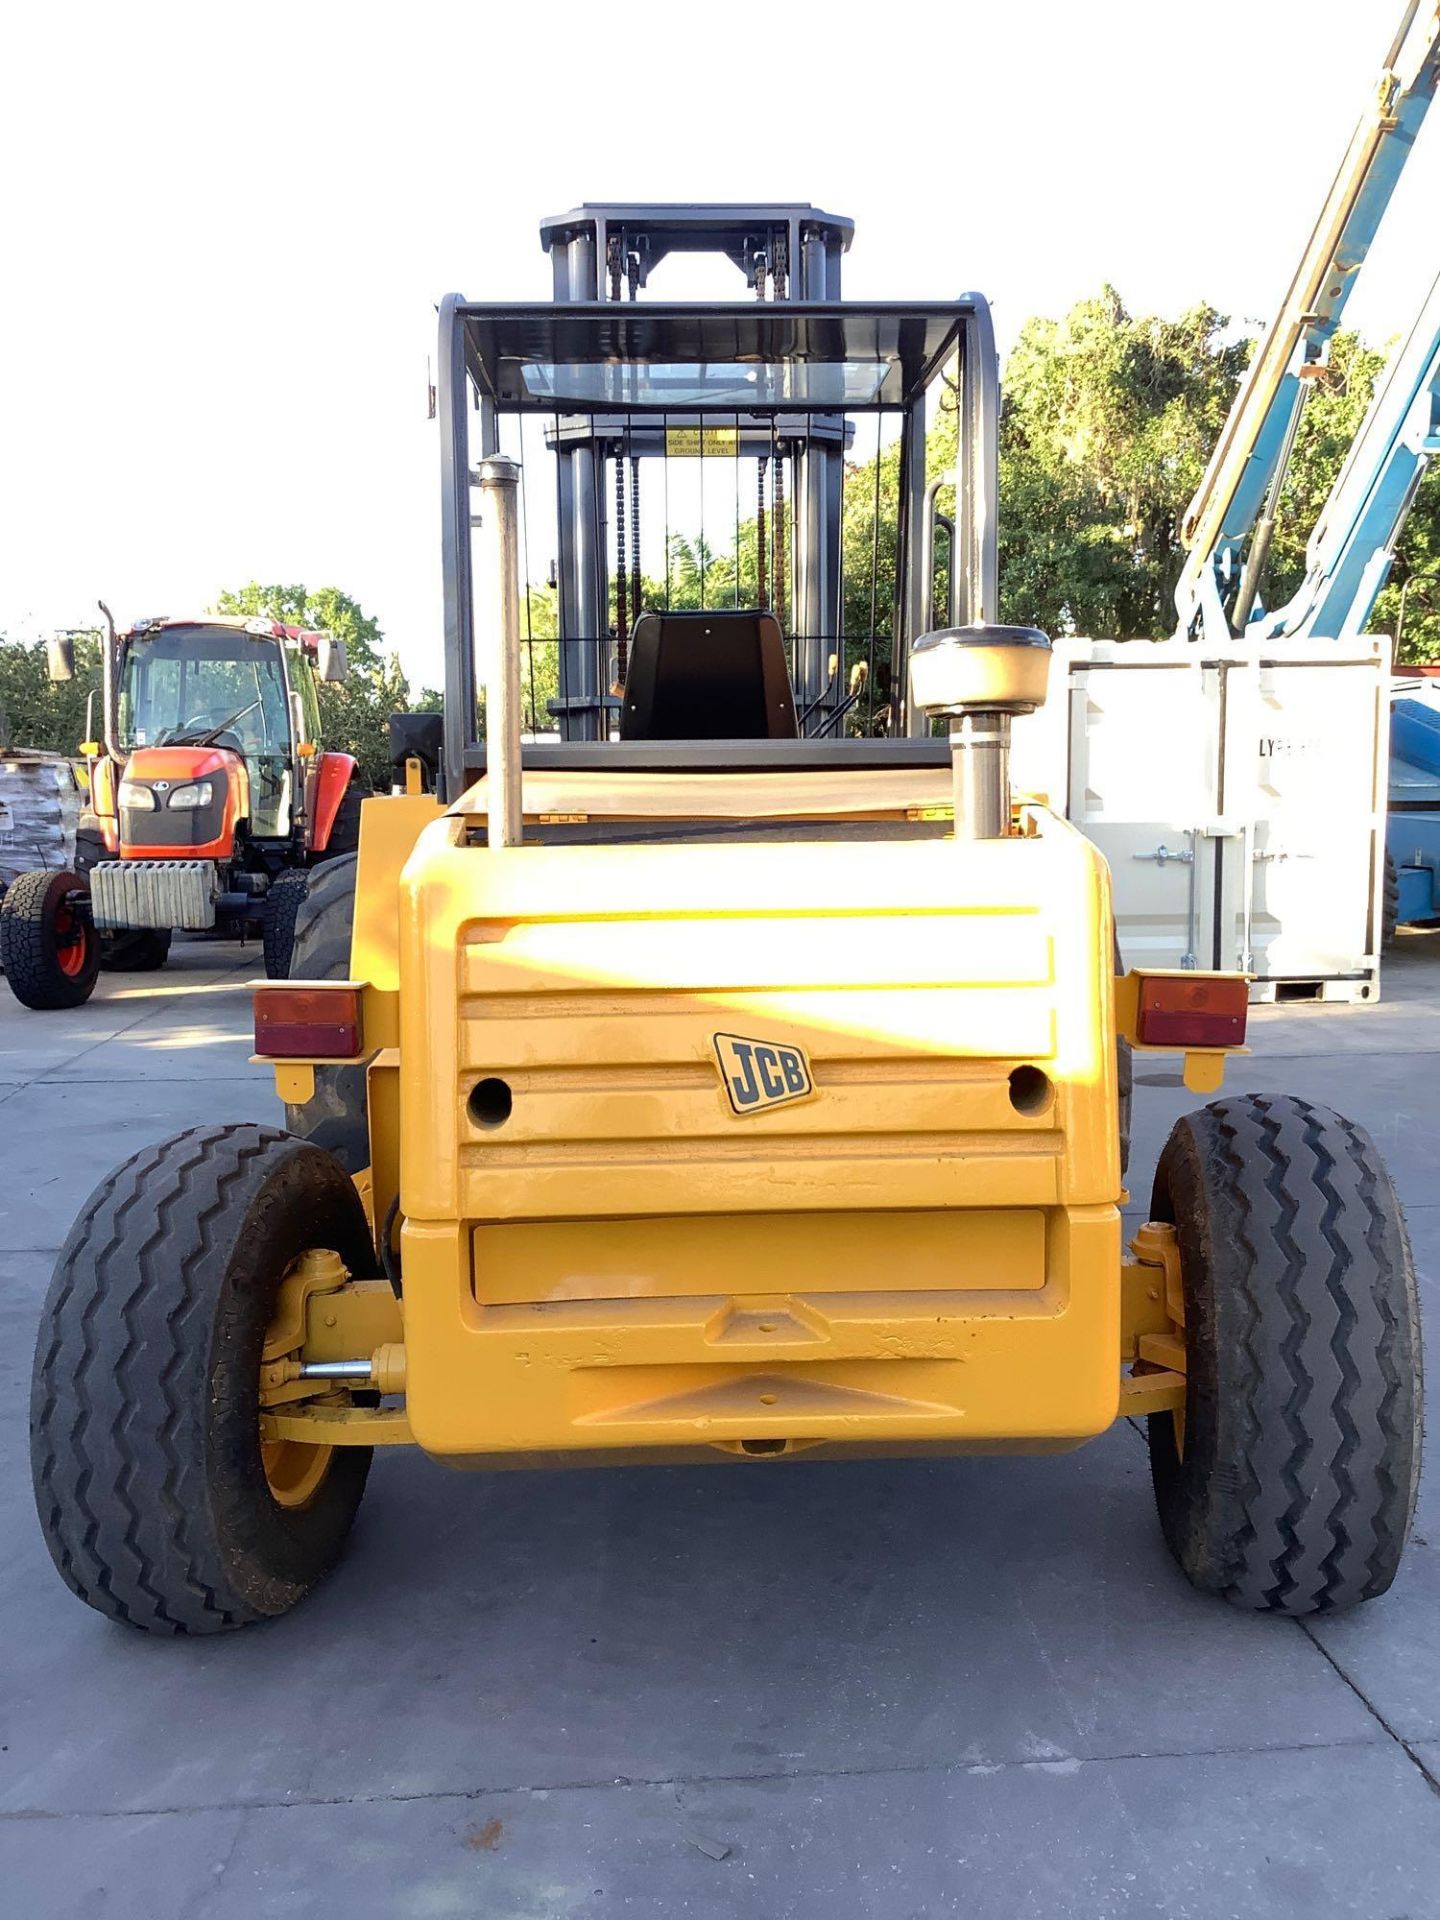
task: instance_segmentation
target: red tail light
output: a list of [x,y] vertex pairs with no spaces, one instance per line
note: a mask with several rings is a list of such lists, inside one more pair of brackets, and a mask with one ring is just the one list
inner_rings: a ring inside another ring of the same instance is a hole
[[1189,975],[1142,977],[1139,984],[1136,1036],[1141,1044],[1160,1047],[1228,1048],[1244,1045],[1248,1000],[1248,981],[1244,978]]
[[352,1058],[363,1052],[362,991],[360,984],[322,984],[297,982],[258,987],[254,994],[254,1033],[256,1054],[272,1058]]

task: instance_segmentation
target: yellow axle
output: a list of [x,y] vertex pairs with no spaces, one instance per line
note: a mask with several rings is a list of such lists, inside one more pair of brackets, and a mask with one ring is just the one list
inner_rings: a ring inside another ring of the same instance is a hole
[[[372,1164],[358,1182],[376,1231],[396,1211],[404,1304],[382,1282],[348,1283],[308,1303],[305,1336],[266,1385],[266,1434],[362,1445],[407,1438],[454,1464],[813,1451],[1056,1450],[1082,1443],[1124,1414],[1170,1410],[1183,1401],[1183,1341],[1153,1228],[1136,1261],[1121,1252],[1116,1040],[1136,1036],[1133,981],[1111,990],[1108,874],[1095,850],[1042,808],[1024,809],[1016,836],[963,848],[941,839],[475,848],[476,795],[446,813],[417,795],[366,805],[351,967],[362,1011]],[[353,1408],[342,1384],[298,1371],[327,1359],[373,1361],[370,1384],[404,1397],[404,1410]],[[309,1096],[318,1059],[275,1063],[285,1098]],[[1192,1049],[1186,1079],[1213,1087],[1224,1053]]]

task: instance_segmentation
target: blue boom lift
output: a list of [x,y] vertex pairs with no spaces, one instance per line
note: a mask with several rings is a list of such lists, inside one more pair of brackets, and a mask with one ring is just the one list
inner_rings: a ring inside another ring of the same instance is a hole
[[1179,635],[1216,643],[1246,637],[1310,636],[1333,639],[1361,631],[1389,564],[1389,552],[1420,477],[1405,462],[1429,455],[1385,451],[1386,438],[1402,439],[1411,422],[1411,404],[1400,405],[1405,380],[1412,375],[1411,401],[1424,386],[1425,340],[1432,346],[1440,312],[1434,294],[1364,427],[1311,539],[1306,582],[1285,608],[1266,614],[1260,592],[1279,502],[1305,403],[1314,382],[1327,378],[1327,350],[1440,82],[1440,12],[1430,0],[1410,0],[1285,298],[1260,344],[1181,527],[1188,557],[1175,590]]
[[[1410,0],[1295,277],[1246,377],[1182,528],[1189,554],[1175,594],[1180,634],[1202,639],[1349,639],[1364,632],[1424,473],[1440,446],[1440,277],[1378,389],[1308,541],[1306,576],[1287,603],[1267,610],[1261,589],[1279,501],[1308,392],[1325,375],[1328,346],[1436,91],[1440,70],[1440,11]],[[1440,920],[1440,702],[1400,692],[1392,704],[1384,933],[1391,938],[1395,925]]]

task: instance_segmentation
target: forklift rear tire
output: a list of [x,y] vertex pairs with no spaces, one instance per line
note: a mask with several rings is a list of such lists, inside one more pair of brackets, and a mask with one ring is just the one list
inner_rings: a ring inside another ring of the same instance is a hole
[[[344,979],[349,978],[358,857],[350,854],[327,862],[309,873],[309,890],[297,917],[290,973],[295,979]],[[327,1150],[352,1174],[361,1172],[370,1162],[365,1066],[316,1067],[313,1098],[302,1104],[286,1104],[286,1125],[291,1132]]]
[[297,916],[306,899],[310,875],[302,870],[292,870],[278,874],[265,895],[265,910],[262,925],[262,946],[266,976],[273,979],[290,977]]
[[171,930],[138,929],[101,936],[100,959],[101,968],[106,971],[127,972],[153,971],[162,968],[168,960],[172,937]]
[[[349,854],[326,861],[306,874],[307,892],[296,915],[291,977],[314,979],[348,979],[359,855]],[[303,954],[303,970],[297,962]]]
[[1420,1464],[1422,1369],[1416,1281],[1403,1216],[1384,1165],[1367,1133],[1331,1110],[1288,1096],[1247,1095],[1216,1102],[1176,1123],[1157,1167],[1150,1215],[1177,1228],[1186,1319],[1187,1395],[1183,1424],[1168,1412],[1148,1420],[1152,1477],[1165,1539],[1192,1584],[1244,1608],[1298,1615],[1343,1609],[1383,1593],[1395,1578],[1413,1517]]
[[86,894],[85,883],[69,871],[47,870],[20,875],[7,889],[0,907],[0,965],[18,1001],[33,1010],[57,1010],[77,1007],[91,998],[100,967],[100,943],[86,907],[77,903],[76,896]]
[[101,1183],[80,1214],[57,1261],[37,1340],[31,1403],[32,1473],[40,1522],[54,1563],[71,1591],[111,1619],[157,1634],[213,1634],[286,1612],[335,1565],[351,1527],[370,1467],[370,1448],[285,1448],[322,1456],[304,1474],[262,1449],[257,1408],[261,1353],[282,1277],[299,1257],[315,1248],[334,1251],[356,1275],[375,1272],[367,1224],[354,1184],[330,1156],[271,1127],[231,1125],[192,1129],[139,1152]]
[[1391,950],[1396,943],[1398,928],[1399,902],[1399,885],[1398,870],[1392,855],[1387,848],[1384,855],[1382,906],[1382,951]]

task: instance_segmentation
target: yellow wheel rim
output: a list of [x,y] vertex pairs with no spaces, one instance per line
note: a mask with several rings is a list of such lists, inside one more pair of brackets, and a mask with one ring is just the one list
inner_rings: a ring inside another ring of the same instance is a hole
[[[315,1445],[293,1440],[264,1438],[260,1442],[261,1461],[271,1496],[282,1509],[299,1510],[312,1504],[329,1474],[335,1449],[328,1445]],[[274,1314],[262,1349],[262,1369],[286,1358],[298,1358],[303,1344],[306,1270],[327,1262],[338,1267],[335,1255],[321,1250],[301,1256],[291,1264],[281,1283]]]
[[287,1440],[261,1442],[262,1463],[271,1494],[279,1506],[289,1509],[300,1509],[310,1504],[320,1490],[330,1470],[334,1448],[329,1446],[315,1446]]

